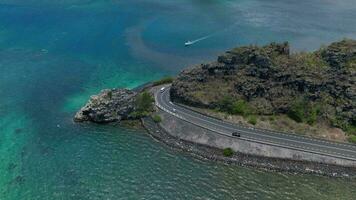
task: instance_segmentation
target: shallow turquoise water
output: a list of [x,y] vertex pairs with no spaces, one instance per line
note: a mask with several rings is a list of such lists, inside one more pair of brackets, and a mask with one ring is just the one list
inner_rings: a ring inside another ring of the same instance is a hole
[[[243,44],[262,44],[272,41],[290,41],[295,50],[311,50],[329,42],[345,37],[356,38],[356,7],[351,0],[334,1],[244,0],[227,1],[197,0],[130,0],[125,1],[73,0],[52,1],[46,0],[0,0],[0,194],[0,199],[188,199],[354,199],[356,181],[313,176],[273,173],[197,160],[183,153],[173,151],[150,138],[144,131],[111,126],[103,126],[73,123],[71,119],[77,109],[84,104],[88,97],[104,88],[119,87],[133,87],[169,74],[176,74],[187,65],[211,60],[226,49]],[[187,40],[193,40],[207,35],[211,37],[186,49],[182,44]]]

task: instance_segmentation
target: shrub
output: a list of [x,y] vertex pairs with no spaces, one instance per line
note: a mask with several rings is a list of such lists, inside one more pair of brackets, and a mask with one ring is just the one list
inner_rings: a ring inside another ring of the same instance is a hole
[[307,123],[310,125],[314,125],[317,119],[318,113],[318,109],[316,107],[312,107],[310,110],[310,112],[307,118]]
[[249,117],[248,122],[249,123],[253,125],[256,125],[257,123],[257,117],[254,115],[253,115]]
[[135,104],[138,112],[149,112],[153,110],[153,106],[152,104],[154,101],[154,99],[151,94],[146,91],[143,92],[137,96]]
[[233,98],[229,96],[226,96],[218,102],[218,107],[220,111],[231,113],[232,110]]
[[356,135],[352,135],[350,136],[349,136],[348,140],[350,141],[348,142],[356,143]]
[[160,116],[158,115],[154,115],[152,118],[155,123],[160,123],[162,120]]
[[289,117],[297,122],[303,122],[304,118],[304,106],[305,106],[303,102],[301,101],[297,101],[293,103],[287,114],[288,114]]
[[236,114],[245,116],[249,114],[250,114],[251,110],[247,102],[241,99],[236,101],[231,97],[229,96],[227,96],[218,102],[218,107],[220,111],[229,113],[230,114]]
[[345,131],[348,132],[347,130],[350,129],[350,125],[345,120],[339,116],[333,116],[330,121],[331,121],[332,125],[336,127],[340,128]]
[[230,148],[225,148],[223,151],[223,155],[226,157],[231,157],[234,153],[232,149]]
[[234,114],[239,114],[245,116],[249,114],[250,113],[250,109],[246,101],[242,100],[237,100],[239,101],[235,101],[232,105],[232,109],[231,113]]
[[136,118],[134,119],[139,118],[145,117],[149,115],[149,112],[144,112],[146,111],[141,112],[136,111],[132,112],[129,114],[130,118]]
[[347,127],[345,129],[346,133],[350,135],[356,135],[356,126],[354,125],[347,125]]
[[310,103],[308,102],[304,99],[297,99],[292,105],[287,113],[289,117],[297,122],[305,122],[309,124],[310,125],[314,125],[317,120],[319,113],[320,115],[320,110],[321,106],[320,103]]
[[157,86],[159,85],[172,83],[174,79],[173,77],[165,77],[161,79],[153,82],[153,86]]
[[334,116],[331,120],[331,124],[336,127],[340,128],[347,133],[350,137],[355,136],[356,136],[356,125],[355,123],[351,123],[351,124],[347,121],[341,117],[339,116]]

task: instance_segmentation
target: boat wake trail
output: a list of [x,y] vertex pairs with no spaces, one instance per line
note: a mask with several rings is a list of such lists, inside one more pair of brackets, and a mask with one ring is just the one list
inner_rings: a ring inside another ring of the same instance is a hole
[[194,44],[198,42],[209,38],[213,36],[215,34],[211,34],[206,36],[190,41],[187,41],[185,44],[185,46],[188,46]]
[[197,40],[190,41],[193,43],[195,43],[209,38],[213,35],[212,34],[210,35],[196,39]]
[[196,43],[209,38],[213,36],[227,31],[234,27],[235,24],[232,25],[222,30],[208,35],[194,40],[190,40],[186,42],[185,41],[185,46],[189,46]]

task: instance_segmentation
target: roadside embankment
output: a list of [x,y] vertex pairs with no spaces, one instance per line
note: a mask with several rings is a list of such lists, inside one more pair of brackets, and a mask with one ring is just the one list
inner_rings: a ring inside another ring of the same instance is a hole
[[[241,166],[251,167],[271,171],[281,171],[291,173],[315,174],[333,177],[345,177],[356,178],[356,168],[337,165],[327,164],[324,162],[301,161],[301,155],[291,152],[285,152],[284,149],[263,146],[263,145],[245,141],[233,141],[230,139],[222,137],[217,137],[208,130],[196,126],[176,118],[162,111],[157,112],[163,119],[160,124],[155,123],[150,117],[142,118],[143,125],[151,136],[155,139],[167,145],[172,148],[186,152],[196,158],[222,162],[228,164],[235,164]],[[229,157],[224,157],[222,148],[230,146],[235,151],[240,151]],[[285,156],[273,157],[278,154]],[[291,158],[285,155],[296,156]],[[257,152],[261,154],[252,154]],[[311,157],[316,155],[310,155]]]

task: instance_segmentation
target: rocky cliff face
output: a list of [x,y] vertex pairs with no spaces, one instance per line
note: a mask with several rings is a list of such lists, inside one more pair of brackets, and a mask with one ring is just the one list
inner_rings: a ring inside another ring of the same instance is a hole
[[327,47],[311,53],[302,53],[290,54],[288,43],[279,44],[273,43],[264,47],[248,46],[233,49],[218,57],[217,61],[192,67],[181,72],[172,84],[171,95],[174,101],[198,107],[217,108],[221,100],[227,96],[237,99],[242,99],[250,104],[256,114],[286,113],[297,99],[304,99],[313,106],[317,104],[322,106],[321,116],[330,120],[340,119],[347,123],[356,124],[356,40],[344,40],[332,44]]
[[81,110],[77,112],[74,118],[75,121],[80,122],[86,121],[90,121],[98,123],[104,123],[118,121],[130,118],[129,114],[135,110],[135,98],[137,93],[133,91],[125,89],[107,89],[100,92],[100,94],[91,96],[89,101]]

